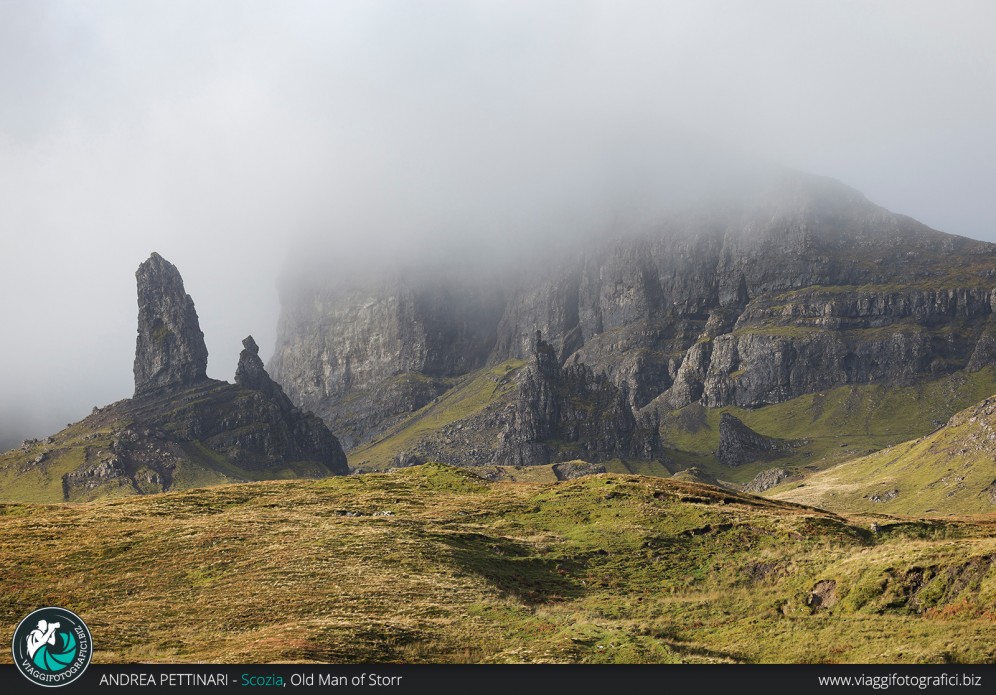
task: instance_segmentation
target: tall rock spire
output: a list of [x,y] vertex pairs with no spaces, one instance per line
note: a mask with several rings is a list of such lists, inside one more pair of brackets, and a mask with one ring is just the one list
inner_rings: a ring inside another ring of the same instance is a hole
[[206,380],[207,350],[193,301],[185,291],[182,279],[176,267],[154,251],[148,260],[141,264],[136,272],[139,310],[137,343],[134,369],[136,397],[153,393],[160,390],[188,386]]

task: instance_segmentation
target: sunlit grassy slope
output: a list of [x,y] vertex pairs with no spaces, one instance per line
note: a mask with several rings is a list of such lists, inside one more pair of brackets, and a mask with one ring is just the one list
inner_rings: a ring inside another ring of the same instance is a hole
[[[58,502],[64,500],[62,476],[81,467],[85,461],[87,447],[109,450],[116,425],[110,425],[91,431],[76,422],[52,438],[52,444],[38,442],[26,447],[0,453],[0,500],[13,500],[29,502]],[[38,457],[43,457],[43,465],[32,465]]]
[[787,483],[771,492],[776,497],[838,510],[877,512],[913,515],[944,515],[955,510],[959,513],[983,513],[996,511],[996,399],[991,398],[958,414],[944,427],[927,436],[839,465],[798,482]]
[[[695,465],[720,479],[746,483],[763,469],[777,465],[792,468],[823,468],[928,434],[944,424],[953,414],[996,393],[996,368],[990,367],[978,372],[963,371],[932,381],[908,387],[877,385],[849,386],[802,396],[783,403],[752,409],[731,407],[708,409],[692,404],[663,418],[662,435],[674,461],[682,465]],[[776,462],[761,462],[731,469],[716,462],[714,453],[718,446],[720,416],[723,411],[730,412],[760,434],[799,441],[800,445]]]
[[[252,483],[81,504],[0,506],[0,622],[8,634],[22,617],[39,605],[59,604],[79,612],[93,629],[96,662],[293,662],[468,661],[505,662],[979,662],[996,660],[996,517],[928,522],[881,519],[878,535],[863,521],[685,482],[638,476],[601,475],[563,483],[486,483],[468,471],[430,464],[393,473],[317,480]],[[822,604],[812,598],[819,585]]]

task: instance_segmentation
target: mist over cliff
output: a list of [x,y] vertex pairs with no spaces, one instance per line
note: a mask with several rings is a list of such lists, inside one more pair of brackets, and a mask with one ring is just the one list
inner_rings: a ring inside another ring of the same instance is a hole
[[[494,413],[486,427],[504,432],[502,442],[517,431],[564,446],[577,437],[563,435],[563,412],[574,423],[620,407],[645,420],[606,425],[601,447],[585,443],[583,457],[613,456],[616,439],[632,439],[632,429],[690,405],[760,407],[843,385],[909,386],[961,370],[978,371],[994,363],[993,310],[996,293],[996,245],[943,233],[872,203],[857,191],[834,180],[775,167],[753,167],[750,177],[728,178],[714,195],[670,203],[646,218],[608,223],[601,234],[515,244],[519,256],[441,256],[448,264],[427,266],[419,260],[340,274],[327,270],[286,283],[272,372],[295,400],[323,416],[351,448],[374,440],[399,419],[434,401],[453,385],[453,379],[501,362],[536,359],[532,376],[523,377],[520,393],[532,392],[511,415]],[[606,389],[618,389],[583,408],[576,403]],[[536,460],[533,454],[511,454],[513,461]],[[474,463],[493,462],[490,453],[477,454]],[[596,383],[600,374],[612,385]]]

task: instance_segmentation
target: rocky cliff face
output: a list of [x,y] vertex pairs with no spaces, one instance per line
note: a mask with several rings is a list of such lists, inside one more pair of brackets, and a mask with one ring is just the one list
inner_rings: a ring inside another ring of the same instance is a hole
[[989,324],[996,298],[996,290],[987,286],[939,289],[830,287],[809,288],[757,298],[739,317],[729,333],[709,338],[688,352],[679,369],[680,382],[660,400],[674,408],[696,400],[711,408],[730,404],[748,407],[780,402],[796,396],[846,384],[883,383],[910,385],[916,381],[964,368],[978,369],[993,363]]
[[206,380],[207,350],[192,299],[185,291],[182,279],[177,268],[154,251],[148,260],[141,264],[136,273],[139,305],[138,332],[134,369],[136,397],[164,389],[174,389],[195,385]]
[[363,277],[284,288],[280,326],[281,344],[269,368],[297,404],[321,414],[351,448],[443,393],[450,385],[446,378],[462,375],[486,364],[494,346],[497,325],[503,306],[502,289],[479,279],[456,273],[389,272],[373,281]]
[[117,460],[123,476],[136,460],[154,469],[165,489],[170,484],[172,464],[165,460],[158,466],[146,456],[128,456],[147,448],[149,437],[177,446],[186,453],[193,444],[209,457],[217,455],[248,472],[262,474],[279,470],[294,462],[309,462],[308,467],[334,475],[349,472],[341,445],[320,419],[295,407],[279,385],[268,376],[252,335],[245,338],[233,385],[205,377],[207,352],[192,298],[184,292],[182,279],[176,267],[155,253],[137,271],[139,306],[139,337],[135,363],[136,399],[112,406],[112,411],[125,410],[133,422],[128,432],[145,432],[145,436],[126,436],[117,438]]
[[537,332],[532,361],[522,376],[517,403],[509,423],[498,437],[495,461],[498,465],[524,466],[579,459],[598,462],[615,458],[648,460],[662,457],[657,422],[652,416],[638,421],[630,407],[627,389],[617,387],[603,374],[597,374],[581,363],[562,369],[552,348]]
[[290,400],[279,385],[271,379],[258,355],[259,348],[251,335],[243,339],[243,347],[234,377],[237,385],[244,388],[261,392],[266,397],[284,413],[291,414],[296,410]]
[[[875,206],[855,191],[828,179],[785,173],[757,184],[755,189],[711,207],[672,214],[652,228],[623,233],[558,259],[537,259],[506,270],[504,283],[480,284],[464,279],[438,281],[446,287],[426,294],[417,283],[396,278],[388,287],[328,290],[315,282],[284,297],[284,312],[272,371],[291,396],[332,422],[349,425],[351,443],[362,441],[445,390],[448,378],[484,363],[532,357],[534,332],[540,330],[549,346],[551,365],[585,368],[575,380],[605,378],[623,392],[633,413],[660,414],[688,405],[755,407],[846,384],[910,384],[963,369],[981,369],[996,360],[993,308],[996,301],[996,246],[945,234]],[[520,423],[521,442],[532,441],[553,415],[544,410]],[[541,382],[523,383],[542,409],[551,407]],[[529,454],[519,448],[526,460],[542,460],[546,453]],[[430,332],[428,324],[448,327]]]

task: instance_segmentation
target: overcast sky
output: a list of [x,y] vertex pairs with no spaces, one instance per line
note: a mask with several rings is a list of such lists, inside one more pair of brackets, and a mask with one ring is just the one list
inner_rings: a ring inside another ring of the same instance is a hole
[[136,315],[134,268],[155,249],[178,266],[197,307],[209,349],[209,376],[231,380],[242,338],[251,332],[270,357],[279,307],[275,283],[292,242],[316,234],[348,249],[365,240],[387,247],[425,244],[469,234],[494,238],[536,225],[570,225],[571,196],[583,208],[580,191],[619,183],[590,175],[598,157],[677,134],[845,181],[884,206],[949,232],[996,241],[992,188],[996,178],[996,3],[986,1],[682,2],[563,1],[225,2],[217,0],[124,2],[0,0],[0,435],[43,435],[87,414],[90,408],[131,395]]

